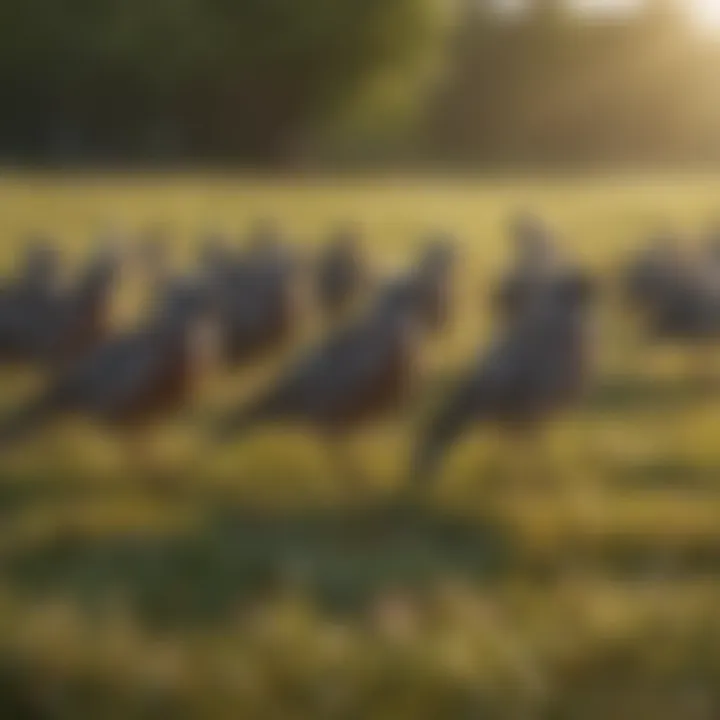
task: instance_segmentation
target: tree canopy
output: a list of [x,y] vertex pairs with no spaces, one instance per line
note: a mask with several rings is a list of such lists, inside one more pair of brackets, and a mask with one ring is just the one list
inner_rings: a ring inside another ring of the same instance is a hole
[[[25,160],[197,160],[278,165],[304,158],[312,162],[353,158],[385,162],[460,164],[483,167],[513,164],[691,162],[720,162],[720,38],[694,32],[678,0],[647,0],[625,17],[604,18],[571,11],[565,0],[524,0],[524,12],[498,12],[498,0],[101,0],[4,0],[0,5],[0,156]],[[392,108],[405,110],[404,123],[392,122]]]
[[307,130],[349,102],[377,75],[400,65],[412,72],[437,28],[432,0],[172,0],[5,0],[0,7],[0,84],[4,111],[0,126],[4,152],[44,154],[58,152],[129,155],[180,148],[191,156],[271,161],[289,155]]

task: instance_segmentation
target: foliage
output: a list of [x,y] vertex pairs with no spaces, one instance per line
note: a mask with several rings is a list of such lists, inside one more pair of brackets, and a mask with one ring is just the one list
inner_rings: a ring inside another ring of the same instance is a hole
[[292,156],[307,131],[356,96],[376,75],[400,66],[412,70],[432,35],[433,0],[307,0],[194,0],[118,3],[111,0],[56,2],[45,0],[7,0],[0,9],[0,77],[3,107],[14,109],[0,120],[0,133],[6,154],[71,155],[123,158],[178,152],[191,156],[271,161]]
[[481,166],[588,164],[710,163],[720,159],[720,95],[716,90],[720,53],[718,38],[694,30],[677,0],[650,0],[620,19],[605,19],[570,11],[565,2],[534,0],[520,15],[501,14],[492,0],[214,0],[97,1],[5,0],[0,8],[0,100],[5,111],[0,118],[0,156],[16,160],[164,162],[178,160],[272,164],[357,162]]

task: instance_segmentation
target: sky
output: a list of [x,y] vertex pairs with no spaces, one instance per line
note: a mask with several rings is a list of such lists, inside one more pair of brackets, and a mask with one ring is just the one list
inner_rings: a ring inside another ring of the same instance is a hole
[[[701,28],[720,32],[720,0],[685,0],[692,18]],[[616,14],[630,11],[643,0],[566,0],[568,4],[582,11],[604,14]],[[527,0],[495,0],[498,5],[508,9],[520,8],[527,3]]]

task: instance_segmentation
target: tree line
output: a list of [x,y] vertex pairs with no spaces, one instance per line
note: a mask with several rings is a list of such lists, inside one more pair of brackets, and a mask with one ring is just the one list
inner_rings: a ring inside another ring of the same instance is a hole
[[7,161],[52,163],[97,162],[219,162],[269,166],[356,161],[481,167],[532,164],[720,161],[720,47],[715,38],[699,34],[672,0],[651,0],[621,20],[603,20],[571,12],[562,0],[528,0],[524,12],[500,14],[492,0],[95,0],[4,0],[0,5],[0,156]]

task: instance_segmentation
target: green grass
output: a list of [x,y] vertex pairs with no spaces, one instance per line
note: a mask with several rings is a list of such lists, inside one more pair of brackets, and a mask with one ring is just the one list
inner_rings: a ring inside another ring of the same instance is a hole
[[[477,431],[456,448],[423,508],[393,508],[386,500],[404,480],[415,430],[488,337],[487,290],[506,260],[503,233],[508,215],[518,207],[532,207],[549,219],[577,255],[606,279],[644,234],[669,222],[698,234],[717,218],[720,179],[682,176],[450,182],[409,179],[312,181],[198,178],[104,178],[19,175],[0,179],[0,266],[10,269],[25,231],[36,228],[54,231],[71,259],[79,258],[98,224],[120,220],[130,229],[167,219],[176,231],[178,262],[188,261],[196,233],[209,225],[240,234],[255,217],[270,215],[280,220],[294,242],[312,250],[329,224],[349,217],[363,220],[372,257],[385,267],[401,266],[411,258],[425,230],[440,227],[456,232],[463,248],[458,321],[449,333],[425,349],[422,373],[406,412],[354,438],[350,451],[369,482],[360,492],[339,476],[320,442],[300,429],[267,429],[238,446],[211,448],[201,429],[215,414],[247,397],[268,381],[287,358],[274,358],[230,377],[214,377],[187,412],[157,430],[159,448],[176,482],[162,489],[130,471],[125,448],[95,429],[76,423],[51,430],[36,442],[0,458],[0,703],[2,718],[588,718],[715,718],[720,716],[720,395],[697,383],[682,352],[644,348],[608,292],[599,311],[600,367],[598,382],[582,407],[553,431],[542,453],[500,444],[489,432]],[[0,411],[9,412],[42,381],[34,374],[7,370],[1,378]],[[118,303],[131,313],[137,290],[129,280]]]

